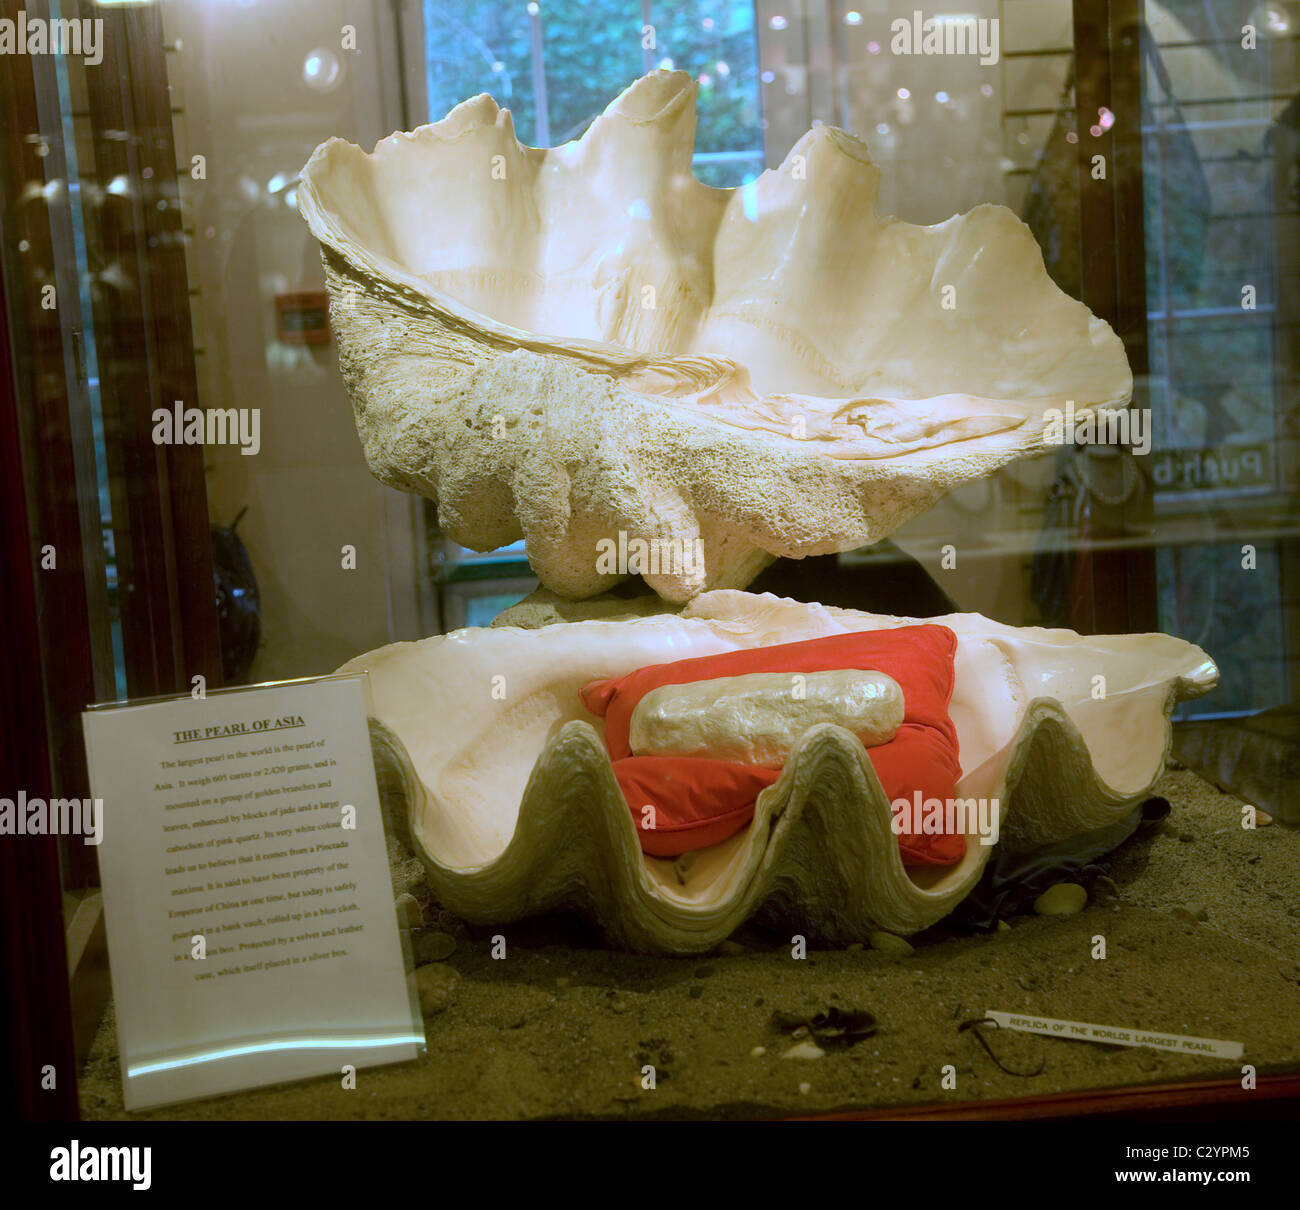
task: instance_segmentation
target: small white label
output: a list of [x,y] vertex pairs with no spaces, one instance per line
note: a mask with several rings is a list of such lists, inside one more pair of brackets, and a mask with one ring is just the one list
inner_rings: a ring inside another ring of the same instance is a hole
[[1244,1048],[1242,1043],[1199,1037],[1168,1034],[1121,1027],[1000,1012],[990,1010],[985,1014],[1000,1027],[1064,1039],[1144,1047],[1181,1053],[1188,1053],[1235,1059],[1242,1057]]

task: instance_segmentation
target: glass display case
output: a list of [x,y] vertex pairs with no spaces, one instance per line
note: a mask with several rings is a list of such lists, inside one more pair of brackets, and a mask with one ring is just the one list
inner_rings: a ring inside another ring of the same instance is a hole
[[[1298,519],[1300,5],[1287,0],[907,0],[0,0],[0,364],[5,666],[0,880],[15,1110],[23,1118],[1031,1117],[1133,1112],[1293,1116],[1300,1101],[1300,523]],[[393,885],[427,1043],[419,1060],[365,1070],[366,1099],[325,1078],[131,1112],[123,1098],[101,864],[80,835],[23,827],[23,802],[94,799],[82,718],[88,707],[322,677],[342,668],[366,672]],[[994,823],[905,825],[915,801],[994,802]],[[879,753],[911,727],[940,749]]]

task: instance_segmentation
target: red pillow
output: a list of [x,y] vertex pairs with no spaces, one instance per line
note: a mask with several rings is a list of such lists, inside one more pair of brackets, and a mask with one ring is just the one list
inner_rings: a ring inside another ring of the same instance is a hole
[[[733,762],[691,757],[633,757],[629,743],[630,718],[643,695],[660,686],[760,672],[804,673],[845,668],[884,672],[898,682],[904,697],[904,719],[892,741],[866,750],[888,799],[911,799],[918,789],[924,798],[951,799],[960,774],[957,734],[947,709],[954,685],[955,634],[946,626],[927,624],[886,630],[846,633],[802,642],[741,650],[646,667],[619,678],[590,682],[580,693],[585,706],[605,719],[605,741],[619,782],[634,816],[644,852],[666,857],[718,843],[748,824],[758,792],[777,778],[778,772]],[[948,865],[960,859],[966,850],[963,835],[902,835],[899,843],[905,865]],[[654,805],[655,829],[643,828],[643,805]]]
[[676,857],[682,853],[720,843],[750,823],[758,794],[780,777],[780,770],[704,758],[668,756],[632,756],[613,761],[614,773],[634,818],[643,851],[657,857]]

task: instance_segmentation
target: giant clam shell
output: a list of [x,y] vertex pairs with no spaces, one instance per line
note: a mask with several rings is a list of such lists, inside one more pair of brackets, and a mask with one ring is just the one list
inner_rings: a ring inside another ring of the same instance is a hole
[[[823,723],[806,731],[778,781],[760,795],[752,825],[722,844],[698,852],[688,867],[644,855],[600,737],[600,724],[579,704],[578,689],[592,678],[622,675],[648,664],[857,630],[897,627],[915,621],[726,590],[699,595],[680,615],[466,630],[362,654],[341,671],[368,671],[384,782],[398,782],[407,842],[422,860],[437,898],[452,912],[477,923],[502,924],[551,909],[569,907],[598,922],[613,944],[646,951],[687,953],[709,950],[752,915],[833,944],[862,940],[873,927],[907,935],[941,920],[972,889],[993,849],[972,839],[961,863],[942,869],[904,869],[890,824],[891,809],[860,741],[839,727]],[[950,709],[958,733],[963,774],[957,795],[1000,800],[1002,845],[1023,851],[1109,825],[1140,801],[1163,771],[1175,703],[1213,688],[1218,670],[1199,647],[1162,634],[1082,637],[1068,630],[1010,627],[972,613],[934,618],[957,633],[956,685]],[[1097,676],[1105,677],[1103,700],[1094,697]]]
[[706,588],[744,587],[771,558],[828,554],[880,540],[952,490],[1044,446],[1044,410],[1074,403],[1078,415],[1129,401],[1133,382],[1119,337],[1050,281],[1031,233],[1008,209],[987,204],[928,228],[875,214],[879,172],[863,143],[839,129],[818,125],[798,142],[781,166],[736,191],[709,188],[691,176],[696,86],[685,73],[658,71],[634,83],[573,143],[545,151],[519,144],[509,114],[485,94],[460,104],[439,122],[381,140],[372,154],[337,138],[320,145],[303,170],[298,206],[322,248],[340,363],[369,467],[382,482],[435,499],[442,529],[458,543],[483,551],[522,538],[542,584],[570,598],[605,590],[627,569],[597,566],[598,541],[620,535],[654,553],[646,582],[663,597],[681,603]]

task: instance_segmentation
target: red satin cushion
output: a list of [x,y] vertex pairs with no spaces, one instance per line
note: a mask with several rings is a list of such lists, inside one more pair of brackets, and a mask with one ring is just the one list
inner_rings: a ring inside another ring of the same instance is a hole
[[[883,672],[897,680],[904,695],[904,720],[892,741],[866,750],[888,799],[911,800],[917,790],[924,798],[952,799],[960,773],[957,733],[947,711],[954,684],[955,633],[941,625],[927,624],[884,630],[849,633],[795,643],[735,651],[646,667],[619,678],[590,682],[580,693],[586,708],[605,719],[605,741],[621,788],[634,816],[643,850],[656,856],[671,856],[718,843],[749,824],[756,795],[780,774],[740,763],[693,757],[632,756],[628,740],[632,713],[643,696],[659,686],[762,672],[804,673],[845,668]],[[949,865],[965,853],[964,835],[902,835],[899,848],[905,865]],[[643,805],[654,805],[655,829],[643,828]]]

